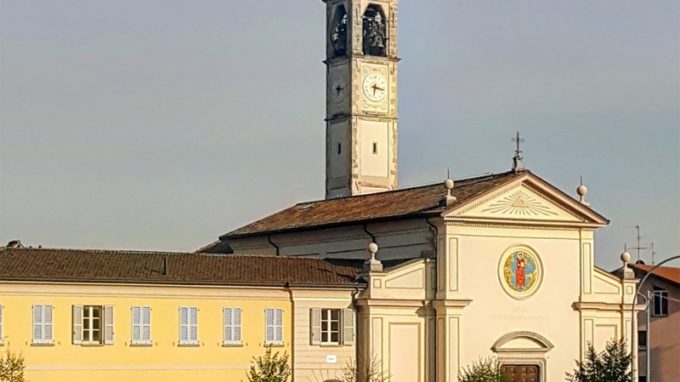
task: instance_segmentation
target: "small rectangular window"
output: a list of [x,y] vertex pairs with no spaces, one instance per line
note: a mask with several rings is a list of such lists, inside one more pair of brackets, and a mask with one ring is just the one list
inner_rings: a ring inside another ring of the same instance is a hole
[[223,344],[242,344],[242,339],[241,335],[242,331],[241,322],[241,318],[242,312],[240,308],[224,308],[223,312],[224,320],[224,335]]
[[180,307],[180,335],[179,344],[198,344],[198,308],[194,307]]
[[372,145],[372,153],[374,154],[378,154],[378,142],[373,142]]
[[282,316],[283,310],[281,309],[272,309],[270,308],[265,310],[266,325],[265,332],[265,344],[283,344],[283,327],[282,322],[283,314]]
[[52,305],[33,305],[33,337],[32,342],[35,344],[49,344],[53,343],[53,309]]
[[647,347],[647,343],[646,345],[647,339],[647,332],[643,330],[639,330],[641,331],[638,331],[638,346],[639,350],[645,350]]
[[340,155],[341,155],[342,151],[342,145],[343,144],[339,143],[337,145],[337,154]]
[[668,314],[668,291],[664,289],[658,288],[655,287],[653,293],[653,315],[658,317],[667,316]]
[[147,345],[152,343],[151,338],[151,321],[150,316],[151,312],[151,308],[147,306],[136,306],[132,308],[132,344],[142,344]]

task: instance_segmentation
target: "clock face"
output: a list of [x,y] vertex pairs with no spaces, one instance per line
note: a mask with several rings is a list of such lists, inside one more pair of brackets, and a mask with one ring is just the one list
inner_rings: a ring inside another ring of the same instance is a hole
[[365,77],[363,83],[363,92],[367,99],[374,102],[378,102],[384,99],[387,93],[387,83],[386,78],[382,75],[377,73],[373,73]]

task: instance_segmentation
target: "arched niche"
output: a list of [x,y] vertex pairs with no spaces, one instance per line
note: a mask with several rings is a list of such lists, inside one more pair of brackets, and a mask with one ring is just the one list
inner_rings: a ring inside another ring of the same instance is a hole
[[528,331],[515,331],[507,334],[499,338],[493,345],[491,349],[497,353],[545,353],[552,349],[554,346],[548,339],[536,333]]
[[379,56],[387,56],[387,19],[381,6],[376,4],[369,4],[363,15],[363,26],[362,30],[363,52],[364,55]]

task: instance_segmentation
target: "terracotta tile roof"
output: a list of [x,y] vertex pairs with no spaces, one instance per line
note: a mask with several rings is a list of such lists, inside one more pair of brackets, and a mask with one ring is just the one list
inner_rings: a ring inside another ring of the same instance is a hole
[[[193,285],[249,285],[282,287],[287,284],[304,286],[334,287],[358,285],[355,281],[358,272],[355,267],[335,265],[318,258],[245,255],[213,255],[188,253],[58,249],[15,248],[0,248],[0,280],[9,281],[103,282],[108,283],[174,284]],[[164,259],[167,259],[167,274],[162,274]]]
[[[442,182],[434,184],[417,187],[357,196],[300,203],[223,235],[219,239],[226,239],[277,232],[282,232],[310,228],[320,228],[355,222],[363,222],[417,216],[434,215],[443,211],[443,202],[448,192]],[[486,192],[523,175],[523,173],[506,172],[486,176],[457,180],[453,192],[457,199],[456,204],[462,204]]]
[[[655,275],[679,285],[680,285],[680,268],[674,267],[666,267],[662,266],[655,269],[654,274]],[[652,265],[636,264],[629,264],[633,269],[648,273],[653,267]]]

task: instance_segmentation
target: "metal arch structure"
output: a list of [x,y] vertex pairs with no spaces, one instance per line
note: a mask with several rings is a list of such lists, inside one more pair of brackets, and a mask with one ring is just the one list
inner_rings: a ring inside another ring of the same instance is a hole
[[[638,296],[645,298],[645,309],[647,312],[647,317],[649,317],[649,298],[640,293],[640,289],[657,268],[670,261],[680,259],[680,255],[667,258],[655,265],[650,269],[636,286],[635,297],[632,305],[631,303],[631,319],[635,313],[635,307],[637,304]],[[647,382],[651,382],[650,363],[650,356],[651,350],[649,346],[650,338],[650,333],[649,318],[647,318],[646,326],[647,330],[647,334],[646,343],[647,347],[646,352],[646,362]],[[631,368],[635,370],[637,367],[637,360],[634,355],[635,353],[632,348],[633,344],[631,340]],[[631,325],[631,339],[635,338],[635,331],[638,329],[633,325]],[[639,344],[635,344],[639,347]]]

